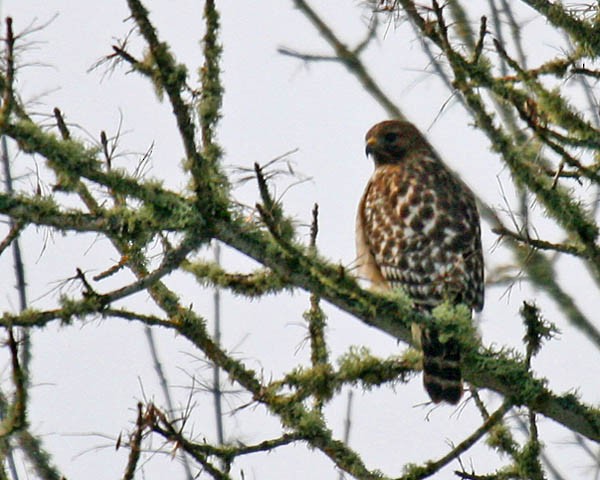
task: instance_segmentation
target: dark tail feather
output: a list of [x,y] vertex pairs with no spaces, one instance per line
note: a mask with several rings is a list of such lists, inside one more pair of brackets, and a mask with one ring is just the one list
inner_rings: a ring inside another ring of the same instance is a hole
[[451,404],[457,404],[462,396],[463,388],[460,366],[460,348],[457,341],[450,339],[444,343],[440,342],[438,332],[434,329],[423,329],[421,337],[421,343],[423,351],[423,380],[424,386],[431,399],[435,403],[445,401]]

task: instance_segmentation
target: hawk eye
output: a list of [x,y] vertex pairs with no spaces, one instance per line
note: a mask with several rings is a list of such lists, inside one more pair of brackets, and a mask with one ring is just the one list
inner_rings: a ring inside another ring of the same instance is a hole
[[391,143],[395,142],[398,138],[398,134],[393,132],[390,132],[384,135],[384,139],[387,143]]

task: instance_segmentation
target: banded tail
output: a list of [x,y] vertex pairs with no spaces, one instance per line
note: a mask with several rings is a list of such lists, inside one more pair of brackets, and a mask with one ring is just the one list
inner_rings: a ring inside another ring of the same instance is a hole
[[456,405],[459,401],[463,392],[463,385],[460,367],[460,347],[458,342],[452,338],[443,343],[439,340],[439,336],[437,330],[430,328],[421,330],[421,345],[423,352],[423,381],[425,389],[433,402],[437,404],[443,401]]

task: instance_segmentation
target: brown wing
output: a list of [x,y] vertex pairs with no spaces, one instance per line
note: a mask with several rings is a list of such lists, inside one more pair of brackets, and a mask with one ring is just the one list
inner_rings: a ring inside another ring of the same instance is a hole
[[377,167],[361,200],[357,224],[357,245],[362,274],[380,288],[382,283],[392,288],[404,288],[417,304],[430,308],[449,298],[457,303],[464,303],[479,311],[483,306],[483,262],[481,249],[479,220],[473,196],[469,189],[433,156],[426,157],[401,165],[386,165]]

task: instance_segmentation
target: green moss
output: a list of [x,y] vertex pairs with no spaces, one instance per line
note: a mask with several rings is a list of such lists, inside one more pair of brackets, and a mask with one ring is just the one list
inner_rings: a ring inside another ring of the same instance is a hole
[[480,372],[485,372],[486,377],[493,378],[500,388],[508,386],[509,396],[510,400],[516,405],[526,405],[532,408],[537,409],[546,404],[550,397],[545,379],[538,379],[531,376],[527,363],[522,354],[512,349],[495,350],[487,349],[480,353],[474,353],[468,360],[466,366],[469,370],[474,367]]
[[282,416],[287,419],[298,433],[305,438],[310,439],[314,439],[322,436],[325,432],[330,433],[327,429],[321,414],[316,410],[306,410],[299,404],[290,403],[286,405],[285,410],[281,412]]
[[527,346],[527,358],[537,354],[541,348],[543,341],[553,338],[558,332],[557,328],[554,324],[546,322],[542,317],[538,308],[533,303],[523,302],[521,312],[526,328],[526,332],[523,339]]
[[83,300],[77,300],[71,299],[65,296],[60,296],[59,301],[61,308],[58,313],[58,315],[63,324],[70,324],[73,318],[83,319],[93,313],[100,313],[105,308],[106,304],[105,299],[101,296],[92,294],[90,295],[86,295]]
[[486,439],[486,444],[502,453],[506,453],[512,455],[517,451],[518,445],[513,438],[509,428],[504,423],[498,423],[491,428]]
[[537,439],[531,439],[515,456],[515,469],[520,478],[531,480],[543,480],[546,478],[540,461],[541,445]]
[[310,395],[314,395],[322,401],[330,399],[335,392],[339,390],[340,385],[333,381],[333,370],[330,364],[324,363],[314,365],[312,368],[297,367],[284,377],[283,383],[293,387],[300,393],[299,398],[305,398]]
[[369,350],[365,347],[358,347],[352,346],[349,351],[338,359],[339,371],[339,376],[343,383],[360,384],[364,389],[368,390],[375,386],[379,386],[389,382],[406,381],[414,372],[414,365],[408,363],[396,357],[392,357],[387,359],[382,359],[371,354]]
[[474,350],[478,348],[479,342],[476,329],[473,324],[471,309],[463,304],[455,305],[446,300],[432,311],[432,315],[435,320],[435,325],[439,333],[439,338],[442,343],[448,342],[449,337],[459,341],[463,351]]
[[402,480],[419,480],[425,478],[431,473],[429,468],[427,466],[419,465],[412,463],[406,463],[403,468],[403,473]]

